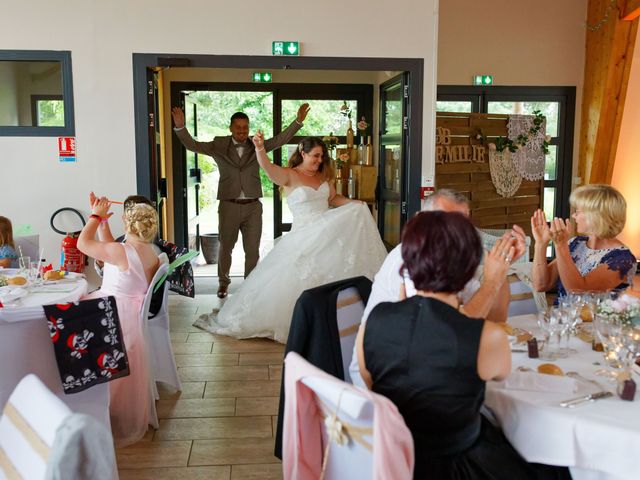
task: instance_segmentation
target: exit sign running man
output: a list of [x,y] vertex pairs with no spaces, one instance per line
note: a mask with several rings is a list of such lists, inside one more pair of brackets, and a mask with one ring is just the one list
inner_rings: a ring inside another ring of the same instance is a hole
[[272,55],[283,56],[298,56],[300,53],[300,46],[299,42],[295,41],[272,41]]

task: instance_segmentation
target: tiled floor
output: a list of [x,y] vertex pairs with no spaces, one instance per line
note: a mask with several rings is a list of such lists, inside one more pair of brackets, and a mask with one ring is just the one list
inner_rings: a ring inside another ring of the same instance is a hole
[[194,299],[170,295],[171,334],[174,352],[183,388],[183,392],[175,392],[168,388],[160,388],[160,400],[156,403],[161,427],[156,431],[150,430],[144,439],[137,444],[117,451],[117,460],[121,479],[237,480],[248,479],[282,479],[281,463],[273,454],[274,428],[277,413],[284,346],[271,341],[258,339],[240,340],[210,334],[191,326],[197,315],[209,312],[220,301],[213,295],[199,295]]

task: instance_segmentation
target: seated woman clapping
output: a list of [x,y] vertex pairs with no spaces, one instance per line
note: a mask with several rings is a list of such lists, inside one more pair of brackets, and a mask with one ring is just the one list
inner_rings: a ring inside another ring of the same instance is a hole
[[[402,237],[403,268],[412,280],[417,291],[416,295],[396,303],[384,302],[375,307],[358,335],[357,348],[361,374],[370,389],[391,399],[398,408],[413,435],[415,452],[415,479],[475,479],[554,478],[567,470],[527,464],[517,453],[498,429],[489,423],[480,413],[484,398],[486,380],[504,379],[511,370],[511,357],[508,339],[502,328],[495,323],[466,316],[457,295],[474,273],[483,255],[481,240],[471,222],[460,213],[420,212],[406,224]],[[501,249],[493,249],[488,255],[502,259],[513,258],[515,250],[513,243],[503,242]]]
[[[544,213],[539,209],[531,218],[532,232],[535,240],[533,272],[532,276],[534,288],[539,292],[548,291],[557,284],[558,296],[563,297],[570,291],[603,291],[626,288],[631,283],[636,270],[636,260],[629,248],[615,237],[623,230],[626,219],[626,201],[619,191],[608,185],[593,184],[577,188],[570,196],[570,205],[574,211],[573,216],[579,236],[572,237],[573,230],[570,221],[555,217],[548,226]],[[547,247],[552,239],[554,243],[556,259],[548,263],[546,255]]]

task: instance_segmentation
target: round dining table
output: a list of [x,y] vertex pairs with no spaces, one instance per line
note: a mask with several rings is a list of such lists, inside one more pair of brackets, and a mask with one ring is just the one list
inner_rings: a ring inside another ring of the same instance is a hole
[[[568,346],[577,351],[565,358],[552,361],[565,372],[572,372],[577,390],[572,392],[551,392],[533,388],[525,389],[508,387],[508,382],[487,382],[485,404],[494,414],[510,442],[527,461],[569,467],[574,480],[598,480],[640,479],[640,457],[635,450],[640,443],[640,393],[631,401],[622,400],[616,393],[616,383],[608,377],[597,375],[605,366],[603,354],[592,350],[591,344],[572,336]],[[521,374],[523,370],[532,375],[542,375],[535,372],[538,366],[550,360],[528,358],[526,344],[514,346],[512,356],[512,371]],[[524,315],[510,318],[508,324],[526,330],[541,338],[535,315]],[[586,401],[570,408],[560,406],[561,402],[601,391],[609,391],[614,395],[594,401]],[[640,381],[638,374],[634,370],[633,377],[636,382]]]
[[[79,301],[87,292],[88,285],[83,275],[68,274],[60,281],[48,281],[29,286],[15,287],[0,287],[0,301],[3,305],[0,309],[0,408],[3,408],[12,392],[23,377],[30,373],[37,375],[49,389],[66,403],[72,411],[90,415],[97,419],[110,431],[109,414],[108,410],[109,402],[108,383],[96,385],[78,393],[67,395],[63,392],[62,383],[56,361],[47,323],[42,306],[47,305]],[[18,271],[10,269],[0,269],[0,274],[9,277],[14,276]]]

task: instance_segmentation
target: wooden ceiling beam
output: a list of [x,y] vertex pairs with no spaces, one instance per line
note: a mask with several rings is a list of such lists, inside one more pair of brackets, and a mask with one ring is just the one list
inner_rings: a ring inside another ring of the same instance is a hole
[[640,0],[627,0],[625,7],[622,13],[622,19],[626,21],[631,21],[640,16]]
[[600,23],[607,15],[611,4],[611,0],[588,0],[587,25],[600,27],[594,29],[588,28],[586,38],[586,52],[580,135],[580,154],[577,174],[582,178],[582,183],[610,183],[612,176],[633,53],[638,27],[638,19],[631,21],[623,21],[620,14],[628,3],[622,0],[616,1],[616,8],[609,12],[608,21]]

